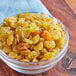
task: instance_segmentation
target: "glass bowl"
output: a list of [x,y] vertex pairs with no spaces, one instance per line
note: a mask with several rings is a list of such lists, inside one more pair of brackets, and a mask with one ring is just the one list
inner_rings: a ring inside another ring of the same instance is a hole
[[[67,51],[68,47],[69,37],[69,35],[64,25],[64,29],[66,37],[66,43],[64,47],[54,58],[49,60],[45,60],[41,62],[33,62],[35,63],[32,62],[28,63],[19,61],[11,58],[5,54],[4,53],[0,48],[0,58],[11,68],[18,72],[26,74],[35,74],[44,72],[50,69],[56,65],[65,55]],[[52,16],[49,17],[54,18],[58,21],[58,22],[62,24],[59,20]],[[34,14],[38,12],[33,12]],[[43,14],[42,12],[41,15]],[[32,12],[31,11],[31,13],[32,13]]]

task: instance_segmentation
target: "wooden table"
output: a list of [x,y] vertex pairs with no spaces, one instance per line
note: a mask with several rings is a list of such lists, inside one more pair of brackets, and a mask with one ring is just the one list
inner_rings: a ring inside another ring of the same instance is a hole
[[[52,14],[54,16],[64,23],[64,24],[69,32],[70,38],[68,53],[66,55],[55,67],[48,71],[41,74],[33,75],[31,75],[31,76],[76,76],[76,0],[41,0],[43,3],[48,9]],[[19,73],[15,71],[10,68],[1,60],[0,61],[0,76],[30,76],[30,75],[26,75]]]

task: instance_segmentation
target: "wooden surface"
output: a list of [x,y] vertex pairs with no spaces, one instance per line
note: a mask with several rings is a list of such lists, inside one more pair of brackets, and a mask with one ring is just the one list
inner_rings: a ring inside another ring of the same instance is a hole
[[10,68],[1,60],[0,61],[0,76],[76,76],[76,0],[41,0],[43,3],[48,9],[52,14],[54,16],[64,23],[69,33],[70,37],[69,47],[68,52],[66,55],[55,67],[48,71],[41,74],[33,75],[27,75],[21,74],[15,71]]

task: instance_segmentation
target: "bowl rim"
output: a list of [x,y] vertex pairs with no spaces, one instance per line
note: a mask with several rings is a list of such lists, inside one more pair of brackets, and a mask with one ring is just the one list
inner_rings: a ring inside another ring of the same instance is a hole
[[[55,59],[61,55],[67,47],[69,42],[69,34],[67,30],[66,29],[66,28],[62,22],[56,18],[52,16],[47,14],[48,16],[57,20],[57,22],[60,22],[58,23],[63,24],[64,28],[65,35],[67,38],[65,39],[67,39],[63,49],[61,49],[61,51],[52,59],[42,61],[38,62],[23,62],[12,58],[8,56],[0,49],[0,55],[2,55],[12,62],[18,63],[19,65],[19,63],[22,64],[37,64],[44,63],[55,60]],[[32,13],[35,14],[40,12],[30,12],[28,13]],[[41,12],[40,11],[41,15],[46,14]],[[26,13],[27,12],[22,12],[22,14]],[[16,16],[17,14],[16,15],[12,15],[12,16]]]

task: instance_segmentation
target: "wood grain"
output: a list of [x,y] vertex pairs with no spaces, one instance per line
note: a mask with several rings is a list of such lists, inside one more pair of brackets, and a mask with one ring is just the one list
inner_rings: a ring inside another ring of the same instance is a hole
[[43,3],[48,9],[51,13],[51,14],[57,18],[61,21],[63,22],[63,23],[66,27],[69,33],[70,39],[68,52],[64,58],[53,68],[48,71],[45,72],[40,74],[34,75],[25,75],[17,72],[8,67],[1,59],[0,62],[0,76],[76,76],[76,64],[75,66],[76,62],[76,34],[75,36],[76,32],[76,0],[41,0]]
[[76,0],[65,0],[66,2],[73,11],[76,15]]

